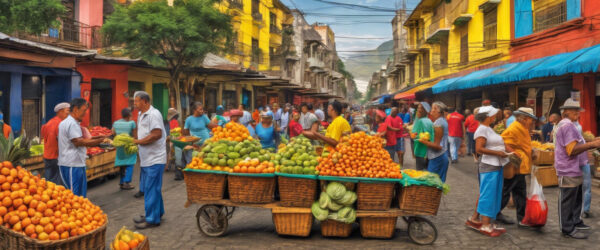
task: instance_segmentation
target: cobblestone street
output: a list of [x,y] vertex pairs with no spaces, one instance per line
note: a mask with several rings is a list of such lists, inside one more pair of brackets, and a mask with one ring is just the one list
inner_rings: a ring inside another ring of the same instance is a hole
[[[315,221],[310,238],[279,237],[275,232],[270,211],[266,209],[255,209],[245,208],[237,209],[229,223],[229,229],[225,236],[217,238],[206,237],[200,233],[196,225],[195,215],[199,205],[193,205],[184,209],[186,197],[185,185],[183,181],[173,181],[173,172],[166,172],[164,177],[163,192],[166,212],[160,227],[143,231],[149,238],[153,249],[227,249],[231,248],[242,249],[267,248],[273,249],[292,248],[310,249],[321,247],[340,249],[357,248],[380,248],[465,249],[498,248],[507,249],[589,249],[600,244],[600,220],[596,218],[585,220],[593,229],[588,240],[576,240],[564,238],[560,233],[558,227],[557,206],[558,188],[546,188],[545,193],[549,208],[548,224],[539,231],[520,229],[515,226],[508,226],[506,234],[498,238],[487,238],[464,226],[465,219],[472,213],[477,192],[477,184],[476,169],[470,158],[464,157],[461,162],[450,167],[448,180],[451,190],[449,194],[444,196],[437,216],[431,218],[436,225],[440,236],[433,246],[419,246],[411,242],[406,234],[406,225],[402,220],[398,220],[395,238],[388,240],[373,240],[361,238],[359,228],[355,226],[353,235],[347,239],[330,239],[320,236],[320,226]],[[87,196],[108,214],[109,220],[106,240],[108,245],[114,236],[123,225],[133,229],[132,217],[143,212],[143,200],[133,198],[134,191],[119,191],[118,186],[118,179],[114,178],[101,183],[92,183]],[[598,199],[598,188],[594,187],[592,210],[596,215],[600,214]],[[514,219],[516,210],[508,208],[503,212]],[[407,168],[414,168],[414,163],[407,157]],[[134,176],[139,176],[136,169]]]

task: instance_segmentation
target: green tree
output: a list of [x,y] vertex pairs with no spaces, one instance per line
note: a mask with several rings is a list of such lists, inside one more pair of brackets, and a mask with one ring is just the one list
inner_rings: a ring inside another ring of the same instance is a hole
[[65,13],[66,9],[62,4],[60,0],[0,0],[0,31],[6,33],[11,34],[15,32],[23,32],[36,35],[46,32],[48,28],[61,26],[58,18]]
[[181,104],[179,96],[179,78],[182,72],[187,68],[200,66],[205,57],[209,53],[218,53],[226,50],[231,42],[232,32],[230,17],[218,11],[215,6],[216,0],[175,0],[170,7],[166,0],[154,0],[152,1],[137,1],[125,7],[116,5],[115,12],[109,16],[102,29],[106,39],[110,44],[119,44],[123,46],[124,53],[133,58],[140,58],[155,66],[168,68],[170,75],[170,96],[176,99],[177,108],[181,110]]

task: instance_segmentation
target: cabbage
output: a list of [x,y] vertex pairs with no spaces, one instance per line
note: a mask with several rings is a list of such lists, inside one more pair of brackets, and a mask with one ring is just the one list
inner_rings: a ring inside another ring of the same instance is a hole
[[340,217],[344,218],[348,216],[348,215],[353,209],[350,207],[344,207],[342,208],[337,212],[339,217]]
[[332,212],[334,213],[329,213],[329,216],[328,214],[327,219],[335,220],[336,221],[340,221],[340,219],[337,212]]
[[326,209],[322,209],[320,206],[319,202],[314,202],[311,208],[311,211],[313,215],[317,220],[322,221],[327,219],[329,214],[329,211]]
[[329,196],[332,199],[336,201],[340,200],[344,195],[346,193],[346,189],[345,186],[337,182],[330,182],[327,186],[326,188],[326,192]]
[[333,220],[344,223],[350,224],[355,222],[356,218],[356,210],[353,209],[349,207],[345,207],[349,211],[344,211],[344,215],[346,216],[342,216],[340,213],[341,210],[337,212],[331,213],[330,212],[327,218]]
[[356,193],[351,191],[347,191],[342,198],[338,201],[336,201],[340,204],[348,206],[352,205],[355,201],[356,201],[357,197]]
[[319,199],[318,203],[319,203],[320,208],[325,209],[328,207],[329,203],[331,203],[332,202],[330,197],[324,192],[322,192]]
[[341,205],[333,201],[331,201],[330,203],[329,201],[328,208],[333,211],[337,211],[341,209],[344,205]]
[[348,224],[355,222],[356,218],[356,210],[352,209],[351,209],[349,213],[344,217],[343,218],[343,222],[344,222]]

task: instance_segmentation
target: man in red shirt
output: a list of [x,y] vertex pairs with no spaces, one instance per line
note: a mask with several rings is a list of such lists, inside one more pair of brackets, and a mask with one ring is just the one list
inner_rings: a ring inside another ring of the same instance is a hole
[[458,163],[458,151],[462,142],[462,139],[464,135],[463,130],[463,126],[464,116],[457,111],[455,110],[449,114],[447,119],[449,132],[450,154],[452,163]]
[[44,178],[47,180],[59,185],[63,185],[58,164],[58,128],[60,123],[69,116],[70,110],[70,104],[65,102],[56,105],[54,109],[56,116],[51,119],[41,127],[41,136],[44,142],[44,151],[43,155],[45,167],[44,168]]
[[467,117],[464,123],[465,128],[466,126],[467,142],[467,149],[468,155],[473,155],[474,157],[475,162],[477,162],[477,157],[475,151],[475,147],[474,134],[477,129],[479,125],[479,122],[474,118],[474,114],[478,113],[478,108],[476,108],[473,115],[469,110],[465,110],[465,114]]
[[[388,131],[386,135],[388,142],[386,149],[390,152],[391,159],[394,159],[394,156],[397,154],[399,161],[399,163],[403,163],[402,159],[403,159],[404,148],[403,137],[402,138],[403,123],[402,119],[398,114],[399,112],[397,107],[392,107],[390,115],[386,117],[385,122]],[[393,145],[390,144],[390,141],[394,141]]]

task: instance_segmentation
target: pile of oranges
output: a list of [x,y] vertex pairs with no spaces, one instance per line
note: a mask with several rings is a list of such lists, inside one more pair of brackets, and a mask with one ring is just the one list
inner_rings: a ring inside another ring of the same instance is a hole
[[222,171],[227,172],[233,172],[233,168],[231,168],[228,166],[212,166],[206,163],[204,163],[202,158],[200,157],[194,157],[190,163],[185,167],[190,169],[207,170]]
[[115,250],[126,250],[135,249],[145,240],[145,236],[137,232],[133,232],[124,228],[116,235],[114,243],[113,241],[112,248]]
[[275,171],[275,167],[273,163],[271,162],[265,161],[261,162],[257,159],[252,159],[248,160],[241,161],[233,168],[233,172],[238,173],[274,173]]
[[229,122],[223,127],[218,126],[212,129],[213,135],[210,140],[214,141],[218,141],[223,139],[226,140],[240,142],[246,140],[251,140],[253,139],[250,135],[246,127],[239,123],[233,122]]
[[342,138],[340,142],[335,148],[328,148],[331,152],[325,157],[318,158],[319,164],[316,168],[320,175],[333,176],[360,177],[375,178],[401,178],[400,166],[393,161],[388,153],[382,146],[383,139],[375,136],[370,136],[363,132],[358,132]]
[[107,217],[98,206],[94,205],[86,198],[75,195],[63,186],[52,183],[33,175],[28,171],[19,167],[13,167],[12,163],[7,161],[0,164],[0,224],[17,232],[24,234],[29,237],[43,241],[64,239],[87,233],[100,227],[107,222]]

